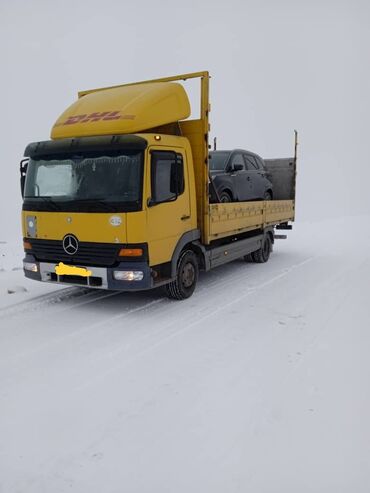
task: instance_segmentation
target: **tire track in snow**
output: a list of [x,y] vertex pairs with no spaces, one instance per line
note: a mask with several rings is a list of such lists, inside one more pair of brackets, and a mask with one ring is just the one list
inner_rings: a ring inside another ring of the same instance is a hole
[[[40,345],[30,351],[25,351],[21,353],[16,354],[12,359],[6,360],[3,359],[0,364],[7,366],[10,361],[16,361],[24,357],[34,355],[43,350],[51,347],[74,337],[95,327],[107,323],[108,320],[114,319],[123,316],[120,314],[110,318],[110,319],[99,322],[85,326],[82,328],[75,331],[71,332],[66,335]],[[154,300],[142,306],[137,307],[133,309],[125,311],[125,314],[135,313],[146,309],[149,307],[162,301],[163,300]]]
[[[128,366],[141,357],[149,353],[189,330],[201,323],[208,318],[238,303],[252,294],[272,284],[288,275],[292,271],[310,262],[317,257],[313,256],[307,258],[304,260],[287,268],[282,272],[252,288],[247,289],[247,291],[240,296],[229,301],[221,305],[217,308],[212,307],[208,307],[205,314],[188,323],[185,321],[186,325],[174,331],[158,340],[143,350],[139,351],[127,360],[120,364],[113,366],[108,370],[94,378],[89,380],[86,384],[74,388],[77,392],[90,387],[99,381],[103,380],[108,376]],[[178,323],[178,320],[168,323],[167,328],[172,326]]]
[[78,288],[72,287],[58,290],[46,294],[33,297],[24,301],[0,308],[0,314],[1,318],[11,316],[13,313],[17,315],[27,311],[30,307],[35,306],[35,307],[56,301],[61,297],[65,299],[78,293]]
[[[167,303],[166,316],[170,316],[178,311],[178,301],[170,301],[166,298],[159,298],[134,308],[126,310],[115,315],[107,317],[94,323],[89,323],[71,332],[48,341],[28,351],[24,351],[13,356],[13,358],[0,361],[5,365],[36,354],[83,335],[88,331],[93,331],[102,327],[101,331],[92,333],[92,338],[101,335],[106,335],[120,327],[110,325],[131,315],[154,307],[154,311],[150,315],[152,324],[158,319],[160,326],[156,331],[151,324],[145,335],[139,336],[128,343],[121,344],[113,351],[101,355],[100,344],[97,359],[111,358],[121,353],[135,345],[153,337],[160,335],[176,324],[175,330],[161,339],[155,341],[149,348],[157,346],[163,340],[174,337],[184,331],[177,328],[178,321],[172,320],[163,326],[163,310],[158,306],[163,303]],[[210,283],[207,279],[203,287],[196,291],[195,296],[202,296],[205,302],[209,301],[201,311],[206,314],[199,318],[199,312],[189,311],[190,315],[182,319],[182,323],[189,323],[191,327],[230,304],[222,305],[215,311],[213,304],[215,294],[220,293],[224,294],[228,287],[234,286],[238,280],[245,278],[249,280],[244,269],[236,276],[233,272],[228,279],[224,280],[224,275],[217,276]],[[249,295],[286,275],[293,269],[315,258],[311,257],[284,269],[276,276],[248,289],[241,298]],[[84,301],[56,312],[70,311],[90,302],[94,302],[122,294],[122,292],[111,292],[104,294],[90,301]],[[74,295],[76,288],[68,288],[67,298],[59,299],[58,303]],[[41,305],[50,305],[49,298],[54,299],[54,294],[50,296],[46,295],[46,301],[42,296]],[[236,298],[229,303],[237,303],[240,298]],[[192,303],[191,298],[181,303]],[[49,315],[54,318],[55,311]],[[45,320],[45,313],[40,316]],[[83,296],[85,297],[91,293],[89,292]]]
[[71,299],[90,296],[91,292],[86,292],[86,290],[76,287],[68,287],[68,288],[57,290],[43,295],[37,296],[19,303],[8,306],[0,309],[0,318],[9,318],[13,316],[17,316],[22,314],[25,312],[34,312],[47,306],[49,306],[55,303],[59,303]]
[[[219,289],[210,291],[210,287],[208,283],[202,290],[197,291],[198,303],[201,295],[206,302],[209,297],[210,303],[202,307],[201,311],[204,315],[199,318],[199,310],[196,312],[189,310],[189,316],[182,317],[181,323],[186,323],[193,324],[194,322],[201,321],[205,318],[215,313],[214,305],[215,291],[224,293],[228,286],[233,285],[240,279],[245,277],[245,272],[237,276],[233,275],[232,278],[220,284],[217,279],[213,284]],[[163,333],[176,324],[176,328],[179,321],[171,321],[163,325],[163,310],[158,314],[161,321],[161,326],[156,330],[150,327],[145,335],[127,343],[121,344],[112,351],[109,351],[108,354],[101,354],[94,360],[102,360],[108,358],[112,358],[128,351],[135,344],[143,342],[148,339]],[[284,268],[284,271],[275,276],[269,280],[249,288],[244,293],[242,297],[248,296],[286,275],[293,269],[310,261],[316,257],[310,257],[288,268]],[[166,316],[170,316],[178,309],[174,305],[172,310],[167,309]],[[118,329],[114,327],[106,329],[105,333]],[[151,323],[153,323],[153,319],[156,314],[151,313]],[[230,304],[239,302],[239,298],[234,300]],[[174,335],[178,332],[178,328],[170,334]],[[222,305],[217,311],[221,310],[224,307],[228,305]],[[154,309],[159,310],[159,306]]]
[[[114,350],[103,351],[101,341],[97,341],[97,347],[100,349],[89,357],[94,362],[110,359],[124,353],[136,345],[159,336],[170,328],[176,324],[175,333],[177,330],[177,317],[175,323],[172,318],[170,322],[163,324],[164,315],[171,318],[172,315],[176,315],[179,307],[178,302],[165,298],[161,298],[150,304],[154,311],[150,311],[150,325],[148,329],[145,325],[145,334],[139,333],[140,327],[138,328],[135,319],[132,331],[138,332],[138,336],[131,331],[130,336],[135,335],[135,337],[128,342],[125,341],[116,345]],[[219,275],[211,281],[207,278],[206,283],[197,290],[195,295],[198,303],[202,295],[202,306],[201,313],[210,313],[214,310],[213,306],[215,294],[224,294],[229,287],[233,287],[237,281],[246,278],[246,270],[243,269],[237,276],[233,272],[226,280],[224,275]],[[88,330],[94,330],[90,340],[97,339],[100,335],[105,337],[109,334],[122,328],[117,325],[111,325],[111,322],[116,322],[124,319],[137,311],[142,311],[138,309],[125,311],[77,330],[69,334],[64,338],[59,338],[56,343],[63,342],[71,337],[76,337],[83,334]],[[191,323],[199,318],[199,311],[189,310],[187,316],[182,316],[182,323],[185,322]],[[281,269],[279,275],[286,275],[295,265]],[[266,280],[262,284],[248,288],[254,291],[264,287]],[[191,304],[194,300],[194,298],[181,302]],[[166,310],[164,314],[162,307],[162,302],[167,305]],[[85,341],[80,340],[80,345],[85,345]],[[156,322],[160,322],[158,328],[155,327]],[[304,263],[308,260],[306,259],[298,264]],[[54,343],[50,340],[50,346]],[[147,305],[143,305],[144,310]],[[128,329],[125,327],[126,334]],[[245,263],[241,264],[246,267]]]

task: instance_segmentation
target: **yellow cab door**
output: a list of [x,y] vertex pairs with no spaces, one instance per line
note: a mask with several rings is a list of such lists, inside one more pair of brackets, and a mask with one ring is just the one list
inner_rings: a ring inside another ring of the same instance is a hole
[[147,226],[149,249],[150,265],[156,265],[170,261],[177,243],[183,234],[191,229],[191,217],[188,170],[185,153],[182,148],[153,147],[148,148],[148,161],[149,173],[147,173],[147,188],[149,195],[147,206]]

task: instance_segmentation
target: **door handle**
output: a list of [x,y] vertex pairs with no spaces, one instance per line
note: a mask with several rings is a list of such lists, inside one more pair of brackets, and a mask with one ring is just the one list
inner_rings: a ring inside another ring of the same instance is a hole
[[181,218],[182,222],[183,221],[190,219],[191,216],[189,215],[183,215]]

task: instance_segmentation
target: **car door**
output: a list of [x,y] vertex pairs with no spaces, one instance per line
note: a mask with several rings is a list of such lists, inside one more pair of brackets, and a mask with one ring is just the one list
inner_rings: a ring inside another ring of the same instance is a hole
[[270,198],[271,196],[272,198],[273,186],[271,181],[271,176],[267,171],[265,167],[264,162],[262,158],[258,156],[255,156],[255,158],[259,167],[259,173],[258,175],[261,182],[261,187],[263,199],[266,195],[266,192],[269,191]]
[[232,182],[234,195],[238,201],[244,201],[249,200],[250,190],[250,182],[247,171],[246,166],[242,153],[239,152],[232,155],[229,165],[229,169],[230,175]]
[[250,200],[260,200],[264,198],[265,186],[264,180],[256,158],[250,154],[244,154],[244,157],[248,171],[248,175],[250,184]]

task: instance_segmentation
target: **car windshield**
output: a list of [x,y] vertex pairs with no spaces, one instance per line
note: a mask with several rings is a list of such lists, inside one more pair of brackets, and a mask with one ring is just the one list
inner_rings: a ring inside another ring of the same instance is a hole
[[218,170],[220,171],[225,169],[226,163],[230,153],[226,151],[212,151],[214,152],[210,152],[209,167],[211,171],[214,170]]
[[75,155],[35,159],[30,159],[28,167],[25,188],[25,201],[33,202],[51,202],[57,204],[61,211],[65,205],[71,211],[71,206],[89,202],[104,203],[131,209],[138,209],[141,201],[142,177],[142,152],[120,152],[116,154],[105,154],[95,155],[91,153],[86,155]]

